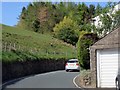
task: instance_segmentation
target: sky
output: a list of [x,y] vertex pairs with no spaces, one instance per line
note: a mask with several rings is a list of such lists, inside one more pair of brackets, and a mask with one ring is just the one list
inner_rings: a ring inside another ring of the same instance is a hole
[[[18,18],[22,10],[22,7],[27,7],[27,5],[31,2],[3,2],[1,3],[0,1],[0,23],[11,26],[15,26],[19,20]],[[97,3],[101,3],[99,4],[104,7],[107,3],[108,2],[86,2],[87,6],[88,5],[92,4],[97,5]]]
[[26,8],[29,3],[30,2],[28,2],[2,2],[2,14],[0,12],[0,17],[2,15],[2,21],[0,21],[0,23],[7,25],[12,26],[16,25],[18,21],[18,18],[22,10],[22,6],[23,8],[25,6]]

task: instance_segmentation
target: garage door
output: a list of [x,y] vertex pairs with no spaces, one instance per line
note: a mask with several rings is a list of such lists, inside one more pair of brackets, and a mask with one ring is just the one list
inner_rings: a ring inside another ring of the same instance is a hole
[[98,87],[105,87],[103,88],[108,87],[112,87],[110,88],[115,87],[115,80],[118,70],[118,49],[106,49],[104,50],[97,50],[97,83]]

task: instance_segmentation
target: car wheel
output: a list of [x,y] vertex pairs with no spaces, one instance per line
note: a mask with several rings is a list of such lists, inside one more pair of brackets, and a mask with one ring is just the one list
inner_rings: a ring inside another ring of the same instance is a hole
[[116,79],[116,90],[120,90],[118,79]]
[[67,73],[69,70],[66,70]]

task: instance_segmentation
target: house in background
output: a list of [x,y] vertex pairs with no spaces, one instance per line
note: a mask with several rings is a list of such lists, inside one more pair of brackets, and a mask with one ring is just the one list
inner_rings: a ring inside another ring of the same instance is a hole
[[[94,24],[96,28],[101,28],[102,26],[103,25],[100,17],[103,17],[103,14],[100,14],[100,15],[93,18],[92,19],[91,25],[92,24],[93,26]],[[118,3],[118,4],[113,7],[115,8],[110,9],[108,13],[105,13],[112,18],[114,20],[112,16],[111,15],[111,14],[115,14],[116,12],[120,10],[120,3]],[[100,37],[104,36],[104,29],[103,32],[101,34],[97,33]],[[108,31],[107,34],[109,33]],[[112,24],[114,24],[113,22]]]
[[115,79],[117,75],[118,71],[118,69],[120,66],[120,49],[119,51],[120,47],[120,26],[118,29],[114,30],[107,35],[103,38],[98,41],[93,45],[90,48],[90,65],[91,63],[90,67],[93,75],[93,79],[95,82],[95,83],[94,87],[103,88],[111,88],[109,87],[114,88],[115,86]]
[[[93,18],[94,22],[94,25],[98,28],[100,28],[102,25],[102,23],[100,19],[100,16],[102,16],[102,14],[99,16],[97,16]],[[114,14],[118,11],[120,10],[120,4],[116,4],[118,5],[114,6],[114,8],[110,10],[111,11],[105,14],[111,15],[110,14],[110,12],[113,14]],[[93,23],[92,22],[92,24],[93,24]]]

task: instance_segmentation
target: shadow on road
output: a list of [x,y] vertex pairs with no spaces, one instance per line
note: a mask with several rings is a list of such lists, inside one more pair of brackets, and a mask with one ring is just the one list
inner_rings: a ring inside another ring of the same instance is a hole
[[0,90],[5,90],[5,88],[9,85],[15,84],[16,83],[28,77],[32,77],[36,75],[29,75],[31,76],[27,76],[16,79],[11,80],[6,82],[2,84],[2,89]]
[[67,72],[79,72],[81,71],[75,70],[70,70]]

